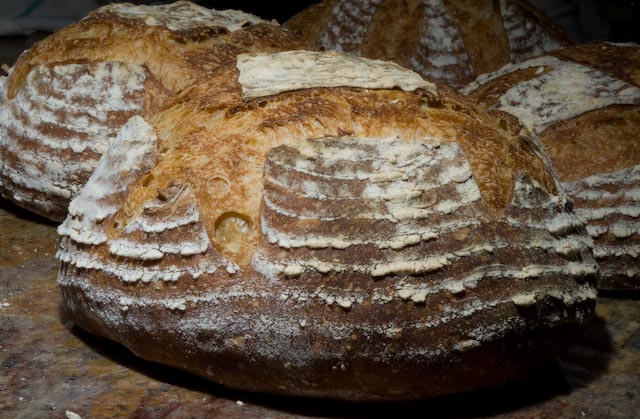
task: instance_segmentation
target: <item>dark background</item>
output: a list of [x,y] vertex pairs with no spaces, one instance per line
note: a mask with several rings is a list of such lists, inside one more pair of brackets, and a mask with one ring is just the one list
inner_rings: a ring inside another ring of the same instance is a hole
[[282,23],[295,14],[312,4],[320,2],[317,0],[266,0],[261,1],[249,0],[205,0],[197,1],[194,2],[209,8],[222,9],[236,9],[251,13],[266,19],[275,19]]

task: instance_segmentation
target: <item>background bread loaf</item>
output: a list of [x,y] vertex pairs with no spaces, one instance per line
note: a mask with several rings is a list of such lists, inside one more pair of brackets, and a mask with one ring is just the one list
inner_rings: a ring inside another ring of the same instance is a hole
[[474,79],[477,75],[497,69],[509,62],[522,60],[572,43],[565,31],[524,0],[476,1],[444,0],[326,0],[309,7],[287,21],[285,26],[301,34],[308,44],[316,48],[335,50],[371,58],[391,60],[414,70],[427,78],[440,81],[457,88],[462,87]]
[[273,393],[358,400],[413,399],[472,390],[520,377],[565,349],[593,313],[597,270],[583,225],[571,214],[536,140],[520,135],[518,121],[506,114],[490,114],[464,98],[393,64],[339,54],[296,51],[271,54],[241,54],[235,63],[221,66],[211,77],[171,99],[164,110],[149,118],[133,117],[118,134],[118,145],[108,149],[86,186],[70,204],[69,215],[58,231],[62,238],[58,256],[63,263],[58,278],[70,317],[81,327],[124,344],[141,357],[190,371],[231,387]]
[[136,6],[129,4],[112,4],[96,10],[84,19],[46,38],[21,55],[7,77],[0,77],[0,193],[22,206],[54,220],[64,219],[69,201],[85,182],[118,129],[133,115],[151,115],[172,95],[205,75],[240,52],[284,50],[299,47],[297,38],[276,24],[236,10],[216,11],[182,1],[160,6]]
[[493,73],[481,76],[464,91],[491,108],[506,111],[520,118],[525,125],[540,137],[559,175],[564,187],[575,203],[577,215],[585,221],[595,244],[594,253],[602,269],[602,288],[638,290],[640,285],[640,47],[636,44],[621,44],[602,43],[577,46],[556,51],[548,55],[505,67]]

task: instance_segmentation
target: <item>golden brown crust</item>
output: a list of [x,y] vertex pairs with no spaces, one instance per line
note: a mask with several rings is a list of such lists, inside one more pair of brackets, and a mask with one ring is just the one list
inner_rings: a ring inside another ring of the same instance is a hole
[[[634,104],[633,86],[640,87],[640,48],[636,45],[601,43],[575,46],[552,52],[549,56],[558,58],[562,61],[551,61],[547,59],[532,60],[532,65],[513,66],[489,76],[470,86],[469,96],[486,106],[499,109],[505,105],[504,96],[516,85],[547,76],[564,62],[575,63],[586,68],[596,69],[598,73],[592,72],[592,80],[585,78],[585,83],[591,83],[597,89],[617,89],[612,84],[618,79],[628,84],[626,101],[616,105],[616,96],[612,96],[610,103],[604,102],[592,109],[585,104],[583,112],[579,112],[568,119],[559,120],[547,125],[530,127],[539,131],[542,140],[564,182],[571,182],[597,173],[614,172],[640,163],[640,155],[636,146],[635,131],[639,120],[638,106]],[[522,102],[522,107],[545,106],[546,97],[542,97],[533,103]],[[575,90],[572,86],[566,93],[566,101],[572,101]],[[598,87],[597,83],[609,83],[609,85]],[[571,74],[567,74],[559,77],[571,78]]]
[[38,64],[52,64],[74,62],[89,62],[116,61],[146,65],[168,90],[175,92],[191,84],[197,79],[241,52],[280,50],[300,48],[299,40],[293,35],[272,24],[256,24],[239,31],[230,32],[222,28],[193,29],[187,32],[177,32],[162,26],[149,26],[141,19],[124,18],[111,13],[98,10],[76,24],[71,25],[40,41],[18,58],[8,82],[8,99],[13,98],[22,85],[31,69]]
[[595,43],[591,44],[577,45],[571,48],[565,48],[549,54],[551,55],[595,68],[603,72],[634,85],[640,86],[640,48],[635,44],[626,44]]
[[332,49],[371,58],[388,59],[415,70],[423,76],[459,88],[472,80],[477,75],[497,69],[508,62],[519,61],[573,43],[564,30],[526,1],[512,0],[503,1],[489,0],[476,0],[472,1],[446,0],[431,2],[412,0],[385,0],[377,1],[331,0],[316,4],[304,10],[286,22],[285,26],[301,34],[306,43],[313,48]]
[[[445,3],[458,27],[466,50],[468,51],[475,74],[483,74],[500,67],[510,61],[510,50],[509,43],[499,8],[494,0],[446,0]],[[491,42],[490,47],[487,43]]]
[[[240,179],[259,179],[259,173],[247,172],[261,170],[266,151],[283,144],[283,139],[297,139],[303,134],[309,138],[348,135],[368,137],[385,137],[402,134],[406,141],[426,136],[448,139],[461,144],[470,162],[488,210],[502,211],[510,204],[516,177],[524,171],[551,193],[556,193],[554,179],[542,161],[519,135],[519,130],[504,131],[496,121],[470,101],[452,91],[443,96],[435,96],[425,93],[419,95],[398,91],[367,91],[339,89],[308,90],[303,96],[298,91],[243,102],[239,84],[224,81],[236,70],[229,63],[213,77],[178,96],[167,109],[153,118],[153,125],[163,138],[172,139],[160,146],[173,150],[162,157],[154,171],[153,181],[140,190],[150,194],[155,189],[165,188],[172,182],[190,182],[191,172],[212,163],[204,159],[194,167],[193,159],[174,154],[183,152],[189,155],[208,156],[233,148],[224,154],[233,158],[216,162],[219,170],[232,188],[229,200],[222,202],[200,199],[206,209],[207,225],[214,226],[214,220],[231,207],[257,221],[259,206],[251,201],[254,191],[233,188],[247,188]],[[138,199],[134,191],[129,204],[137,203],[137,208],[131,208],[125,213],[136,214],[148,195]],[[481,145],[477,143],[477,138],[487,138]],[[223,206],[209,208],[207,202]],[[200,141],[201,137],[212,138],[206,142]],[[203,187],[194,186],[196,193]]]
[[[492,79],[491,83],[481,84],[467,95],[484,106],[489,108],[494,107],[503,95],[516,83],[533,79],[540,76],[540,67],[529,67],[508,72]],[[543,68],[543,72],[549,71],[549,68]]]
[[[147,122],[134,117],[120,134],[125,149],[110,148],[89,184],[71,205],[70,215],[58,230],[63,237],[58,255],[63,263],[58,279],[73,320],[90,331],[119,341],[140,356],[199,374],[228,386],[262,392],[359,400],[406,400],[472,390],[519,377],[562,351],[593,312],[596,269],[582,227],[568,210],[535,140],[521,134],[521,125],[511,116],[487,110],[445,88],[432,91],[349,86],[299,88],[252,99],[240,81],[252,70],[245,55],[238,64],[221,66],[208,80],[183,92]],[[298,58],[311,73],[319,56],[335,60],[335,77],[354,71],[339,54],[298,53],[265,55],[278,65],[253,70],[292,68],[291,61]],[[382,64],[360,59],[359,74],[375,74]]]
[[573,182],[598,173],[609,172],[616,172],[629,167],[640,164],[640,142],[637,138],[640,118],[640,106],[612,106],[605,109],[595,110],[556,124],[552,125],[541,134],[541,140],[552,159],[562,182]]
[[[377,12],[373,15],[362,44],[362,55],[369,58],[389,60],[394,61],[410,69],[412,53],[418,46],[424,17],[424,6],[422,1],[389,0],[381,3]],[[407,17],[399,20],[397,16]]]
[[602,269],[601,289],[637,290],[640,286],[638,218],[638,183],[640,179],[640,146],[638,140],[640,124],[640,48],[635,44],[599,43],[576,46],[559,50],[548,55],[504,68],[495,73],[483,76],[469,86],[466,93],[486,106],[504,110],[520,117],[528,128],[538,133],[564,187],[575,202],[576,211],[585,221],[594,240],[596,257]]
[[[7,78],[0,79],[0,105],[10,116],[0,123],[0,161],[0,181],[3,195],[24,207],[56,221],[63,221],[70,200],[87,180],[109,140],[132,115],[151,116],[174,94],[243,52],[276,51],[300,48],[301,44],[297,36],[275,24],[241,12],[209,10],[186,2],[177,2],[164,6],[136,6],[120,3],[98,9],[82,20],[65,28],[46,38],[21,55]],[[35,109],[26,115],[21,109]]]

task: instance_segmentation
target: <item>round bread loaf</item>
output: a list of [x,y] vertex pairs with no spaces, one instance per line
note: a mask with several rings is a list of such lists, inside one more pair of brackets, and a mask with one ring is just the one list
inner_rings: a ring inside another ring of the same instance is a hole
[[156,6],[136,6],[129,4],[112,4],[97,10],[84,19],[46,38],[21,55],[7,77],[0,77],[0,193],[21,206],[54,220],[64,220],[69,201],[86,181],[117,130],[133,115],[151,115],[169,97],[241,52],[286,50],[299,47],[299,39],[276,23],[264,21],[255,16],[234,10],[215,11],[182,1],[168,5]]
[[243,54],[202,83],[187,90],[149,120],[134,116],[119,134],[117,147],[109,148],[87,184],[69,206],[69,216],[57,231],[61,234],[59,283],[72,320],[90,332],[119,341],[139,356],[199,374],[230,387],[263,392],[357,400],[412,399],[472,390],[520,377],[566,348],[594,311],[597,270],[584,227],[568,209],[537,143],[517,134],[521,127],[507,114],[490,115],[464,97],[434,85],[399,65],[330,52],[295,51],[272,54]]
[[509,65],[496,72],[480,77],[466,88],[465,92],[492,108],[508,112],[520,118],[523,124],[539,136],[558,173],[563,186],[574,201],[577,215],[587,224],[587,229],[594,241],[594,254],[602,269],[601,288],[612,290],[640,290],[640,47],[636,44],[621,44],[601,43],[571,47],[518,64]]
[[560,47],[570,45],[571,41],[567,33],[525,0],[475,0],[325,0],[309,7],[293,17],[283,25],[300,34],[310,47],[339,51],[370,58],[391,60],[414,70],[429,79],[440,81],[456,88],[462,87],[473,80],[477,75],[498,69],[509,62],[520,61]]

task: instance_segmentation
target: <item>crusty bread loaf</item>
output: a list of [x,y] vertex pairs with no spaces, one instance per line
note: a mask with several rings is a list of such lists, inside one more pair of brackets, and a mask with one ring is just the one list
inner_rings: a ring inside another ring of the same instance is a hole
[[55,220],[63,220],[70,200],[86,181],[117,130],[133,115],[151,115],[170,96],[241,52],[283,50],[299,47],[298,38],[273,22],[264,21],[255,16],[234,10],[215,11],[183,1],[164,6],[134,6],[130,4],[112,4],[97,10],[84,19],[46,38],[21,55],[7,78],[0,77],[0,193],[23,207]]
[[264,392],[357,400],[412,399],[477,389],[519,377],[561,352],[593,313],[597,270],[584,227],[568,209],[537,142],[517,134],[521,130],[514,117],[496,112],[494,117],[460,95],[434,85],[399,65],[330,52],[295,51],[272,54],[241,54],[235,65],[224,65],[207,80],[183,92],[152,118],[133,117],[119,134],[119,147],[110,147],[82,192],[71,202],[68,217],[58,230],[62,238],[58,256],[62,263],[58,279],[71,317],[83,328],[123,343],[139,356],[190,371],[232,387]]
[[302,38],[312,47],[339,51],[371,58],[391,60],[416,71],[427,78],[440,81],[456,88],[462,87],[474,79],[477,75],[497,69],[510,62],[523,60],[572,43],[567,33],[525,0],[427,0],[325,0],[304,10],[290,19],[285,26],[301,34]]
[[640,47],[636,44],[599,43],[571,47],[484,75],[464,91],[492,108],[509,112],[520,118],[526,126],[540,137],[559,175],[564,187],[575,203],[577,213],[587,224],[587,228],[594,240],[594,254],[602,269],[601,287],[605,289],[640,290]]

